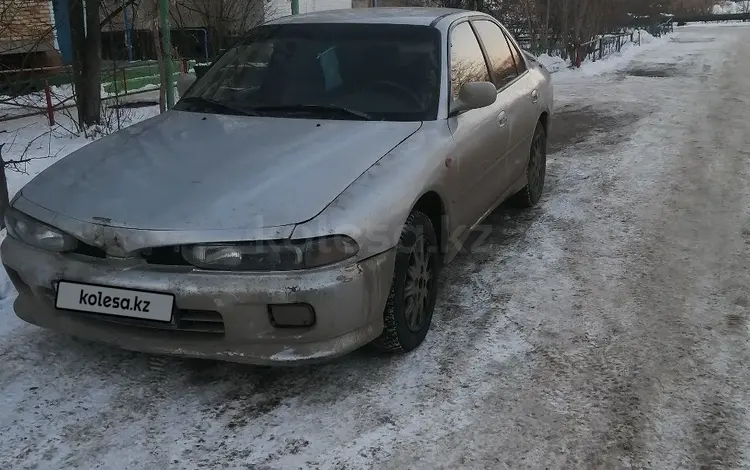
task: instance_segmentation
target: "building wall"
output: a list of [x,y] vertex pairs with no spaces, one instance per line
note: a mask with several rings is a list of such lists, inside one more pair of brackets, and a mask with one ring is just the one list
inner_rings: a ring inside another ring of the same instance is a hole
[[52,0],[3,0],[0,4],[0,12],[2,19],[0,26],[0,68],[7,70],[54,66],[61,64],[56,33]]
[[[333,10],[338,9],[352,9],[353,0],[299,0],[299,14],[309,13],[317,11]],[[266,15],[267,20],[274,19],[291,14],[291,0],[272,0],[269,5]]]
[[52,32],[51,11],[51,0],[6,0],[0,4],[3,9],[3,23],[0,27],[0,41],[36,40],[41,39],[51,44],[54,39]]

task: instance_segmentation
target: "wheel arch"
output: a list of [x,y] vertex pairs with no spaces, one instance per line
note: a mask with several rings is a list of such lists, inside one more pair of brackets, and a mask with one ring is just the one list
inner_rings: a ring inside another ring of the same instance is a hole
[[438,245],[443,255],[446,252],[449,226],[447,219],[448,215],[447,211],[447,207],[442,196],[436,191],[431,189],[425,192],[417,199],[410,212],[419,211],[425,214],[431,221],[437,237]]
[[543,111],[540,116],[538,120],[542,125],[547,136],[549,133],[549,114],[547,111]]

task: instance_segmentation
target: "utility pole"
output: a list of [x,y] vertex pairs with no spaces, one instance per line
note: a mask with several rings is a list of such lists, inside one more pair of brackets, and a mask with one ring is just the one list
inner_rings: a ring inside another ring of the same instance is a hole
[[291,0],[291,13],[292,15],[296,15],[299,14],[299,0]]
[[171,55],[171,38],[170,27],[168,18],[169,10],[169,0],[159,0],[159,7],[160,27],[162,39],[162,53],[164,62],[165,76],[166,110],[172,109],[174,102],[173,61]]

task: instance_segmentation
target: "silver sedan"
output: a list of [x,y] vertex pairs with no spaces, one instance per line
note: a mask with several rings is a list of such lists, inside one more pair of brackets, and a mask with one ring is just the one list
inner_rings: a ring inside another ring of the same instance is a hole
[[259,26],[214,62],[205,75],[190,84],[173,110],[97,141],[60,160],[32,180],[16,195],[6,216],[9,235],[2,245],[2,261],[19,294],[13,308],[26,322],[132,350],[260,364],[298,363],[339,356],[368,344],[387,352],[407,352],[421,345],[431,324],[441,264],[452,257],[471,229],[507,198],[524,207],[538,203],[544,186],[546,137],[554,98],[549,74],[491,16],[469,11],[421,8],[413,9],[357,9],[287,17]]

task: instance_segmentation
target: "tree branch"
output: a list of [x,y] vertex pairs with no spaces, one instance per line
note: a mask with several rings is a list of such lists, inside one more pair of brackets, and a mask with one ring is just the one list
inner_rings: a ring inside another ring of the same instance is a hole
[[110,13],[101,21],[100,26],[102,28],[112,22],[113,19],[122,13],[123,10],[128,7],[138,3],[141,0],[125,0],[125,2],[121,5],[116,8]]

